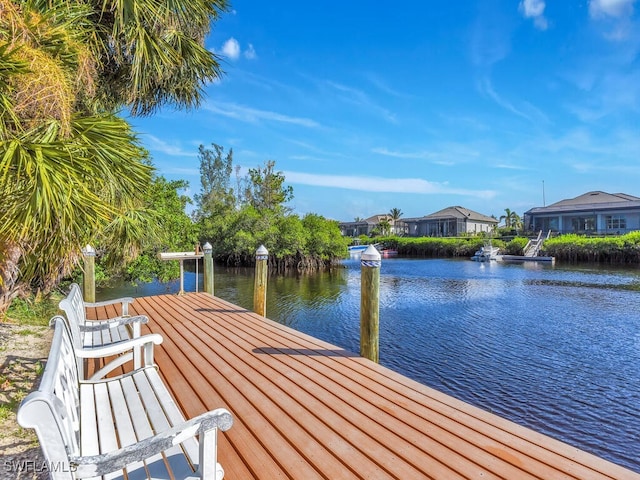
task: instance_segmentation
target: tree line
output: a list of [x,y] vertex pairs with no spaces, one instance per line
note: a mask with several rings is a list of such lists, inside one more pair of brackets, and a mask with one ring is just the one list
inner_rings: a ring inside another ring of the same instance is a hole
[[256,247],[261,244],[265,245],[271,254],[270,258],[271,264],[279,269],[293,268],[302,269],[326,267],[345,256],[347,241],[341,235],[337,221],[329,220],[312,212],[301,217],[293,213],[287,204],[293,197],[293,188],[285,184],[285,178],[282,172],[276,170],[274,160],[267,161],[261,166],[250,168],[243,174],[240,167],[233,164],[233,149],[226,152],[222,146],[213,143],[211,148],[199,147],[201,183],[201,193],[195,196],[196,207],[194,218],[200,237],[211,242],[216,260],[227,265],[245,265],[253,263]]

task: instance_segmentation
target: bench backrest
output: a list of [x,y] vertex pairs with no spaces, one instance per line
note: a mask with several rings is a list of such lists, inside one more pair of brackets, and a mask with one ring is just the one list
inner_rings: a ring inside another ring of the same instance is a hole
[[51,477],[56,480],[73,478],[68,459],[68,455],[79,455],[80,418],[78,371],[71,336],[63,317],[55,316],[51,321],[54,331],[53,341],[41,382],[37,390],[29,394],[21,403],[17,416],[18,422],[22,427],[35,429],[48,465]]
[[80,287],[74,283],[71,286],[69,294],[59,303],[59,307],[65,312],[71,332],[73,343],[77,348],[82,348],[82,340],[80,332],[80,327],[86,325],[86,311]]

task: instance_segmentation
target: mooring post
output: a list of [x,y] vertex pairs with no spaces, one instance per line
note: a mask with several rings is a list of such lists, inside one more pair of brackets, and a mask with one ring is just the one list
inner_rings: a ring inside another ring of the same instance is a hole
[[264,245],[261,245],[256,252],[255,278],[254,283],[254,312],[262,316],[266,316],[266,298],[268,269],[268,251]]
[[214,267],[212,255],[212,245],[208,242],[206,242],[203,247],[204,257],[204,291],[209,294],[214,295]]
[[381,255],[372,244],[361,255],[361,301],[360,324],[361,329],[360,334],[360,352],[361,356],[378,363],[379,361],[379,295],[380,291],[379,287],[380,279]]
[[83,285],[84,302],[95,302],[95,257],[96,253],[94,248],[89,243],[81,250],[84,258]]

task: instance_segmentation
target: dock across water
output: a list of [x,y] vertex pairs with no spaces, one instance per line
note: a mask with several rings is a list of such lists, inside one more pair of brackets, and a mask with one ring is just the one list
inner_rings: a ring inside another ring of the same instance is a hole
[[[359,356],[299,332],[205,293],[192,293],[184,295],[166,295],[138,298],[131,308],[137,314],[146,314],[151,318],[146,330],[163,335],[164,343],[156,349],[155,359],[177,402],[188,418],[218,407],[228,408],[234,416],[234,427],[219,436],[218,458],[226,472],[225,479],[330,479],[510,479],[633,479],[640,480],[639,474],[477,408],[425,386]],[[119,313],[100,307],[89,311],[89,318],[106,318]]]

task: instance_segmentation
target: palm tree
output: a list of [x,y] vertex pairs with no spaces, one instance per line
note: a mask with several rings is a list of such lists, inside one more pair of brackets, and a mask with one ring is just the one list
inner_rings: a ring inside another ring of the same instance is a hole
[[501,221],[504,220],[505,224],[505,228],[513,228],[517,229],[522,227],[522,221],[519,215],[515,211],[511,211],[508,207],[505,210],[505,215],[502,215],[499,220]]
[[388,218],[384,218],[379,221],[379,222],[377,226],[382,236],[385,236],[389,234],[391,228],[391,224]]
[[393,229],[393,233],[396,234],[398,233],[397,224],[398,220],[400,219],[403,214],[401,210],[397,208],[392,208],[389,214],[392,220]]
[[511,223],[512,217],[514,213],[509,208],[505,208],[505,215],[500,216],[499,220],[502,221],[504,220],[506,229],[511,227]]
[[197,106],[201,100],[203,86],[221,75],[217,58],[203,46],[211,22],[226,8],[226,0],[174,0],[170,2],[139,0],[134,3],[110,0],[91,2],[87,0],[0,0],[0,180],[0,312],[16,295],[33,288],[48,290],[77,262],[80,246],[90,241],[116,246],[120,257],[133,257],[142,238],[153,231],[153,215],[143,208],[143,193],[151,181],[152,168],[130,125],[115,113],[125,107],[134,115],[148,115],[167,103],[186,109]]

